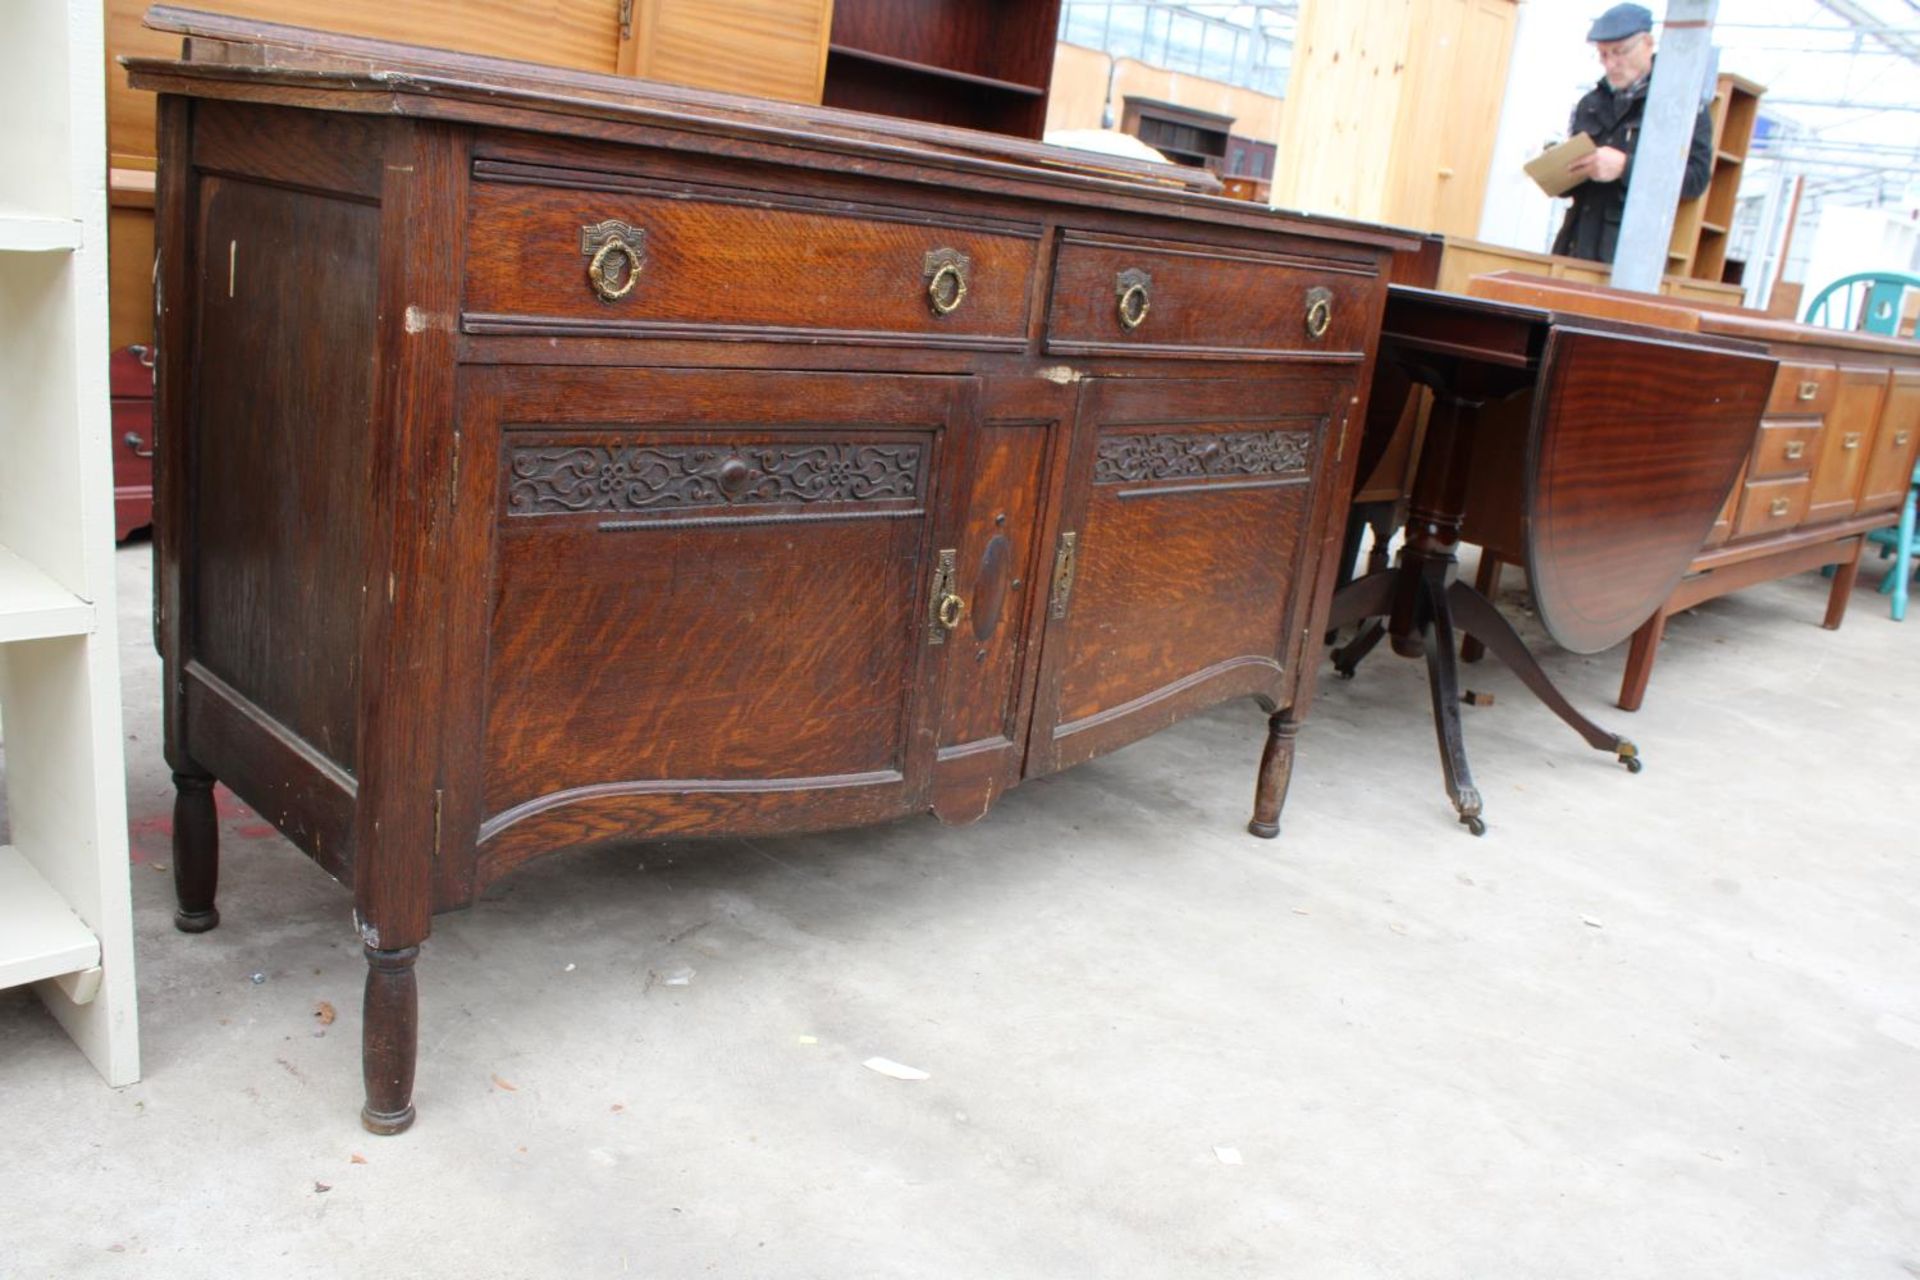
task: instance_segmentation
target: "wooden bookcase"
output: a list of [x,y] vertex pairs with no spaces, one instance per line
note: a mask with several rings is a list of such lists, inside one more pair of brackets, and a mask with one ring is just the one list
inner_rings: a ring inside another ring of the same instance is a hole
[[1722,281],[1727,250],[1745,160],[1757,120],[1759,99],[1765,88],[1734,74],[1724,73],[1718,77],[1710,111],[1713,124],[1714,150],[1711,181],[1704,195],[1682,203],[1677,210],[1669,247],[1667,273],[1716,282]]
[[103,26],[99,0],[10,0],[0,10],[0,241],[0,596],[0,727],[5,743],[6,835],[0,842],[0,988],[31,984],[110,1085],[131,1084],[139,1075],[113,555],[113,488],[109,434],[106,167]]
[[835,0],[822,101],[828,105],[1036,139],[1043,135],[1061,0]]

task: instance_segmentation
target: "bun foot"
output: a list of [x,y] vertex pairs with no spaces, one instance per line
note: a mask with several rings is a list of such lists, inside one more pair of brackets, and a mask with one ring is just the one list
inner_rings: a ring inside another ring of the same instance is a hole
[[178,931],[189,934],[205,933],[217,927],[220,921],[220,916],[216,907],[198,911],[177,910],[173,917],[174,926]]
[[361,1123],[366,1130],[376,1135],[387,1136],[400,1134],[409,1129],[414,1121],[417,1110],[409,1103],[402,1111],[391,1114],[376,1112],[369,1107],[363,1107],[361,1114]]

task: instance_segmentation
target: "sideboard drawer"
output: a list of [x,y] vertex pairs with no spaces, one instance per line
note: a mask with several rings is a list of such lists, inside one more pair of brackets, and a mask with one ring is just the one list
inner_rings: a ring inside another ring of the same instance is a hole
[[1249,251],[1133,241],[1067,231],[1059,249],[1048,319],[1047,350],[1053,354],[1126,354],[1245,359],[1361,354],[1367,343],[1377,279],[1362,272]]
[[1757,435],[1749,466],[1749,476],[1753,479],[1768,479],[1804,475],[1809,472],[1817,455],[1821,427],[1818,422],[1789,420],[1778,422],[1763,421]]
[[860,342],[1016,350],[1024,346],[1031,286],[1040,245],[1038,228],[998,223],[963,223],[900,210],[825,205],[796,198],[711,188],[672,188],[616,175],[577,187],[487,179],[483,163],[472,191],[463,326],[468,332]]
[[1838,369],[1831,365],[1783,363],[1778,368],[1766,412],[1770,416],[1797,414],[1824,414],[1832,407],[1838,378]]
[[1745,486],[1734,528],[1734,537],[1741,538],[1782,531],[1798,525],[1806,515],[1811,492],[1811,482],[1802,476],[1780,480],[1751,481]]

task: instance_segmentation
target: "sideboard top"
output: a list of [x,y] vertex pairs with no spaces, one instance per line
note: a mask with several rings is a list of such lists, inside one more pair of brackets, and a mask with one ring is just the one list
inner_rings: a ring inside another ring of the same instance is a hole
[[919,166],[951,181],[1001,179],[1036,185],[1067,199],[1122,195],[1167,215],[1214,223],[1309,235],[1396,250],[1415,248],[1414,233],[1348,220],[1279,211],[1207,194],[1218,185],[1212,175],[1185,167],[1085,152],[989,133],[834,108],[801,105],[348,35],[161,5],[148,9],[146,26],[185,37],[181,59],[123,58],[133,87],[166,93],[251,100],[334,110],[437,118],[579,136],[631,126],[667,129],[691,138],[734,138],[839,155],[852,167],[881,162]]

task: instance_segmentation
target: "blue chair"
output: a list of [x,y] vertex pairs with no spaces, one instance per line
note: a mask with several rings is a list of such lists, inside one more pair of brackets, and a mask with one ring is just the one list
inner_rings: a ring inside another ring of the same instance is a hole
[[1892,271],[1850,274],[1835,281],[1817,294],[1809,304],[1803,317],[1804,323],[1833,328],[1844,328],[1898,337],[1905,292],[1910,289],[1920,290],[1920,276]]
[[1897,526],[1876,530],[1866,535],[1868,542],[1879,545],[1881,558],[1893,556],[1894,564],[1882,578],[1879,587],[1881,594],[1891,594],[1891,616],[1896,621],[1904,620],[1912,578],[1920,577],[1920,564],[1916,564],[1916,507],[1920,502],[1920,463],[1916,465]]

